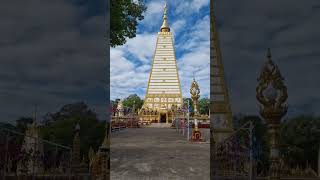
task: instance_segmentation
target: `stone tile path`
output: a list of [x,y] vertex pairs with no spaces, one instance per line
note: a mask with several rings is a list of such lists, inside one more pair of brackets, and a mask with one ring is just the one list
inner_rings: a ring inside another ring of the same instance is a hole
[[126,129],[119,132],[115,132],[111,134],[111,179],[114,180],[191,180],[209,180],[210,155],[210,143],[190,143],[186,141],[186,137],[179,134],[175,129],[163,128],[139,128],[137,129]]

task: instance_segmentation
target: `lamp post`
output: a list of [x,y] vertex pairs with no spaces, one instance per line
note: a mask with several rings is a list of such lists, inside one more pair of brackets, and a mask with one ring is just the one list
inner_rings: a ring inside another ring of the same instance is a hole
[[132,109],[134,115],[135,113],[135,99],[133,102],[133,111]]
[[187,132],[187,139],[189,142],[190,132],[190,120],[189,122],[190,118],[189,120],[190,113],[189,108],[190,110],[189,98],[187,101],[188,104],[187,105],[188,110],[187,113],[187,129],[188,127]]
[[258,79],[258,85],[256,89],[256,97],[260,104],[260,114],[266,121],[268,125],[268,131],[270,138],[270,153],[269,160],[270,158],[269,179],[272,180],[280,180],[280,168],[279,164],[280,160],[279,144],[280,130],[280,126],[282,117],[286,114],[287,110],[286,99],[287,101],[287,89],[283,82],[283,78],[278,68],[271,59],[271,53],[269,48],[268,50],[267,56],[268,60],[264,65],[262,69],[261,73]]
[[193,102],[194,112],[194,116],[200,115],[199,114],[198,105],[198,101],[200,97],[200,89],[197,82],[196,83],[195,79],[193,79],[193,82],[192,82],[190,90],[191,98]]

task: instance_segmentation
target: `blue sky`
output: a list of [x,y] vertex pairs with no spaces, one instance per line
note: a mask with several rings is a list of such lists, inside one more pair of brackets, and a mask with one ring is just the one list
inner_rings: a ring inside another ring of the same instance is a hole
[[[210,17],[209,0],[179,0],[177,1],[168,1],[169,24],[174,35],[174,42],[182,91],[184,97],[190,97],[189,92],[194,72],[195,77],[199,84],[201,91],[201,97],[209,97],[209,85],[210,39]],[[111,59],[110,67],[111,89],[110,93],[111,99],[124,98],[132,94],[137,94],[142,98],[144,98],[152,62],[153,55],[155,47],[157,34],[162,23],[164,0],[146,1],[147,9],[144,20],[140,21],[138,27],[136,38],[129,39],[125,45],[111,49],[110,55]]]

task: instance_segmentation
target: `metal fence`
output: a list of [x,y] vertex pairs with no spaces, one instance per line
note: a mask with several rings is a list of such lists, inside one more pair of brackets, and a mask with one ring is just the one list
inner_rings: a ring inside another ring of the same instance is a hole
[[241,180],[243,179],[250,180],[254,179],[253,166],[254,160],[253,162],[252,145],[252,134],[253,126],[250,121],[243,126],[232,134],[232,135],[222,142],[214,144],[213,157],[213,167],[211,167],[213,171],[212,175],[212,179],[227,180]]

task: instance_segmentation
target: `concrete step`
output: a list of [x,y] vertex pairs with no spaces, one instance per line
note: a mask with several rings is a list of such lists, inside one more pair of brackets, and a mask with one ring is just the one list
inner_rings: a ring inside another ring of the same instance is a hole
[[146,126],[146,127],[155,128],[170,128],[171,126],[171,124],[169,123],[151,123],[151,124]]

